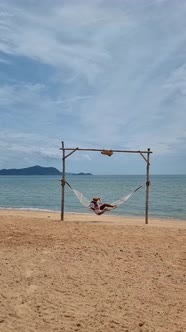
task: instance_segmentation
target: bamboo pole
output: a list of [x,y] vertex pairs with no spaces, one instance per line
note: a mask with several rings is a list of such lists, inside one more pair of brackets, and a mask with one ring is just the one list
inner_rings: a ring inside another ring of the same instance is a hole
[[[78,148],[73,149],[75,148],[65,148],[66,151],[71,151],[75,150],[82,151],[97,151],[101,152],[106,150],[110,150],[109,151],[114,153],[115,152],[119,152],[123,153],[121,152],[130,153],[148,153],[147,151],[135,150],[124,150],[108,149],[103,149],[87,148],[80,148],[76,147]],[[60,148],[60,150],[63,150],[63,148]],[[152,153],[150,150],[149,153]]]
[[149,187],[150,183],[149,178],[149,171],[150,161],[149,163],[150,158],[150,154],[151,152],[149,148],[148,147],[147,158],[146,174],[146,202],[145,217],[145,224],[148,224],[148,216],[149,200]]
[[65,188],[65,154],[64,143],[62,140],[62,152],[63,150],[62,159],[62,179],[61,183],[62,187],[61,204],[61,221],[65,220],[64,219],[64,204]]

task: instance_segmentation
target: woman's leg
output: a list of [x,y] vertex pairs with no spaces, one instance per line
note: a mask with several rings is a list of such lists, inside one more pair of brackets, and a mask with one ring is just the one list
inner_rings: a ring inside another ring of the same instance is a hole
[[100,210],[102,210],[106,207],[112,207],[110,208],[114,207],[116,207],[110,204],[104,203],[106,204],[102,204],[100,207]]

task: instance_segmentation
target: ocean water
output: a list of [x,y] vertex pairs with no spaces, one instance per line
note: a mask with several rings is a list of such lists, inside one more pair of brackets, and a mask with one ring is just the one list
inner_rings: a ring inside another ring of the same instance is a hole
[[[25,209],[59,211],[61,210],[61,189],[60,176],[0,176],[0,209]],[[145,175],[121,175],[103,176],[73,175],[66,178],[72,187],[83,193],[84,196],[90,200],[94,196],[101,197],[104,202],[112,202],[126,195],[139,186],[143,186],[140,190],[133,194],[128,201],[110,213],[115,215],[132,216],[145,216],[145,195],[146,189],[145,185],[146,179]],[[186,175],[152,175],[150,178],[151,185],[149,191],[149,217],[170,218],[182,219],[186,220]],[[71,189],[65,185],[65,212],[93,213],[81,205]]]

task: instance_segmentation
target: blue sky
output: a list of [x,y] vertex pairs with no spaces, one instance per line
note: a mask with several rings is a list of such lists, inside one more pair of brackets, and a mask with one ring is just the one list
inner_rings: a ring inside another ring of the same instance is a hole
[[[152,149],[150,174],[182,174],[186,172],[186,1],[166,0],[17,0],[0,0],[0,168],[19,168],[37,165],[61,168],[61,141],[64,141],[66,147],[136,150]],[[99,153],[83,151],[75,153],[67,159],[66,170],[70,172],[91,172],[95,174],[145,174],[146,164],[141,155],[115,154],[111,157],[104,156]]]

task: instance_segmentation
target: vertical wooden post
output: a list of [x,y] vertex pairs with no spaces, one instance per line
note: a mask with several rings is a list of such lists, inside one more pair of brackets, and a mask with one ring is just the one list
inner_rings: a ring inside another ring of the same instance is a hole
[[147,160],[146,175],[146,207],[145,220],[145,224],[148,224],[148,211],[149,203],[148,205],[149,201],[149,188],[150,184],[149,177],[149,171],[150,161],[149,163],[150,157],[150,148],[148,148],[147,156]]
[[62,140],[62,179],[61,183],[62,187],[61,204],[61,221],[65,220],[64,219],[64,202],[65,186],[65,154],[64,143]]

